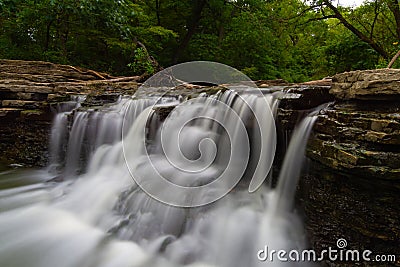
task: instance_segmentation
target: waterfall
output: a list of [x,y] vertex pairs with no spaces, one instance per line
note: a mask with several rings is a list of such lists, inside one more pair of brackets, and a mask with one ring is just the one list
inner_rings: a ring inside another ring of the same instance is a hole
[[[49,181],[0,191],[0,266],[20,267],[81,266],[121,267],[128,266],[219,266],[223,267],[264,266],[310,266],[306,262],[260,262],[257,257],[257,251],[267,245],[273,249],[304,249],[307,243],[301,221],[291,207],[307,139],[316,117],[306,117],[293,135],[276,188],[263,182],[273,160],[275,131],[273,118],[266,116],[263,103],[267,103],[276,115],[279,92],[258,96],[250,92],[239,94],[231,90],[209,97],[202,95],[185,103],[172,97],[134,99],[126,97],[119,99],[117,103],[96,110],[78,108],[60,111],[54,120],[51,141],[52,164],[59,165],[58,172],[65,178],[58,182]],[[184,187],[197,187],[196,192],[169,191],[168,182]],[[166,119],[159,112],[174,107]],[[170,201],[171,206],[159,201],[157,196]],[[157,180],[160,176],[166,179],[161,184]],[[192,208],[182,208],[188,203],[192,204]],[[217,197],[226,190],[228,194]],[[147,193],[157,193],[155,198]],[[195,115],[199,119],[191,121]]]
[[68,117],[72,111],[80,107],[82,102],[87,98],[83,95],[77,95],[75,96],[71,96],[71,101],[64,102],[58,103],[54,110],[56,114],[54,118],[50,138],[50,155],[49,170],[52,171],[60,167],[59,165],[65,155],[64,154],[65,149],[64,144],[68,136]]
[[294,196],[300,175],[301,167],[302,167],[307,141],[313,126],[317,118],[316,116],[310,115],[305,117],[297,127],[293,134],[284,159],[278,180],[277,193],[279,196],[277,203],[278,207],[276,208],[279,210],[289,210],[293,208]]
[[64,148],[63,145],[64,140],[66,140],[67,136],[67,130],[68,118],[65,111],[60,113],[56,114],[53,123],[50,140],[50,166],[52,167],[56,167],[55,165],[60,162],[61,162],[63,156],[63,152]]

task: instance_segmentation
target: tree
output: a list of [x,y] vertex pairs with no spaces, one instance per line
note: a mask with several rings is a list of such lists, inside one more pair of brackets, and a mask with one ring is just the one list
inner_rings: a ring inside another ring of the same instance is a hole
[[[391,48],[391,44],[400,38],[400,7],[397,0],[379,0],[367,1],[360,7],[355,9],[336,6],[330,0],[320,0],[312,2],[314,3],[307,9],[317,14],[314,20],[332,19],[332,18],[336,19],[345,27],[349,30],[363,42],[367,44],[386,60],[390,58],[392,53]],[[387,36],[390,36],[390,40],[387,40]],[[382,33],[385,33],[384,37]],[[385,34],[390,33],[390,35]]]
[[387,65],[387,60],[399,50],[399,4],[392,0],[370,0],[356,8],[347,8],[333,5],[331,1],[323,0],[305,1],[297,0],[120,0],[2,0],[0,4],[0,58],[40,60],[76,65],[109,72],[118,75],[129,75],[150,74],[158,68],[158,64],[167,67],[178,62],[197,60],[209,60],[228,64],[244,72],[254,79],[272,79],[281,78],[290,81],[303,81],[320,78],[341,71],[374,67],[378,65]]
[[136,48],[149,44],[149,50],[153,51],[161,50],[160,45],[176,36],[174,32],[154,24],[143,10],[143,5],[127,0],[114,1],[110,0],[99,0],[95,1],[85,0],[80,1],[70,0],[9,0],[0,3],[0,21],[2,28],[0,35],[0,57],[7,58],[45,60],[61,63],[66,63],[88,67],[120,74],[132,74],[132,70],[127,66],[135,57]]
[[181,55],[182,51],[184,51],[188,45],[190,40],[193,36],[195,33],[200,21],[202,12],[207,2],[207,0],[192,0],[192,6],[190,14],[188,18],[187,25],[186,24],[187,30],[187,31],[179,45],[176,50],[173,56],[172,63],[175,64],[177,63]]

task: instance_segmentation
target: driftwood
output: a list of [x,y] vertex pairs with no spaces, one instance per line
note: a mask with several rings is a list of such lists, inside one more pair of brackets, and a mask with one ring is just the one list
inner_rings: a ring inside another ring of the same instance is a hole
[[69,67],[74,70],[82,74],[91,74],[103,80],[106,80],[110,78],[115,78],[115,77],[108,75],[102,75],[99,73],[95,71],[91,70],[85,70],[83,71],[76,67],[68,65],[68,67]]
[[130,82],[134,81],[138,82],[141,78],[141,76],[133,76],[129,77],[122,77],[114,78],[114,77],[110,79],[105,78],[103,82]]

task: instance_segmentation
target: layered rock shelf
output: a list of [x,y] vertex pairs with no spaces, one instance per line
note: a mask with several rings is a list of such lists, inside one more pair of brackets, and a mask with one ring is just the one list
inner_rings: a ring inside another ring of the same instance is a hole
[[355,99],[364,100],[386,100],[391,101],[400,100],[400,69],[379,69],[375,70],[355,71],[338,74],[334,76],[332,86],[331,92],[337,99],[346,100],[357,100]]
[[[400,70],[381,69],[381,70],[357,71],[339,74],[333,77],[330,92],[335,98],[335,102],[318,115],[318,119],[313,129],[315,135],[309,140],[307,155],[313,160],[309,162],[308,173],[301,178],[298,193],[305,215],[305,221],[312,247],[319,251],[331,247],[336,247],[336,239],[345,238],[348,243],[347,249],[370,250],[375,254],[392,255],[400,255],[400,209],[398,204],[400,200],[400,108]],[[327,266],[355,266],[354,262],[331,263],[327,261]],[[378,266],[376,262],[358,262],[359,266]],[[387,262],[380,266],[400,266],[400,260],[396,262]]]
[[317,161],[333,169],[371,179],[400,180],[400,101],[400,70],[383,69],[381,70],[357,71],[335,75],[330,92],[336,99],[336,103],[326,110],[320,115],[314,128],[315,136],[309,141],[308,156]]
[[[81,104],[83,108],[96,106],[101,107],[102,105],[116,102],[121,95],[132,95],[137,92],[143,78],[139,76],[127,77],[113,77],[108,74],[71,66],[55,64],[47,62],[14,60],[0,60],[0,117],[2,121],[0,128],[0,137],[2,141],[0,145],[1,154],[0,160],[8,164],[16,164],[24,166],[40,167],[45,166],[48,160],[48,147],[51,123],[58,105],[72,100],[74,96],[85,95],[85,100]],[[227,88],[217,87],[210,87],[194,85],[182,85],[177,87],[168,94],[173,96],[184,95],[189,98],[197,96],[201,93],[212,94]],[[142,90],[142,94],[156,94],[157,90],[149,92]]]
[[101,99],[99,103],[103,103],[116,94],[133,94],[139,86],[138,77],[122,77],[116,78],[107,74],[81,68],[44,62],[37,62],[14,60],[0,60],[0,117],[2,121],[0,128],[0,148],[2,152],[0,160],[10,163],[28,166],[45,166],[47,159],[48,143],[53,112],[58,103],[71,100],[71,95],[90,95],[91,100]]

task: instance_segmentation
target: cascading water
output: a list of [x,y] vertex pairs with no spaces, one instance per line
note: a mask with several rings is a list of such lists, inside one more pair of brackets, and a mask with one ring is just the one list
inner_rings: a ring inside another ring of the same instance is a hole
[[[307,262],[259,261],[256,253],[265,246],[275,250],[305,249],[306,241],[301,222],[292,209],[293,196],[307,139],[315,119],[311,116],[304,119],[293,135],[276,188],[272,188],[268,183],[262,183],[270,167],[258,163],[272,161],[271,151],[275,150],[272,140],[275,134],[273,119],[254,119],[265,112],[262,103],[267,102],[275,114],[278,103],[277,94],[255,95],[250,92],[240,94],[230,91],[211,97],[202,96],[182,104],[173,97],[139,99],[121,98],[117,103],[98,110],[76,110],[69,114],[61,112],[55,119],[51,136],[53,163],[65,167],[58,171],[62,181],[36,182],[32,184],[0,191],[0,266],[8,267],[93,266],[121,267],[128,266],[208,266],[234,267],[253,266],[310,266]],[[182,187],[191,186],[202,188],[195,194],[174,194],[154,182],[160,176]],[[146,194],[149,187],[173,205],[168,205]],[[156,110],[177,106],[164,121]],[[231,192],[214,202],[209,200],[227,188]],[[230,179],[238,173],[244,177],[241,182]],[[192,203],[192,208],[182,208],[179,203]],[[72,123],[69,129],[66,116],[72,116]],[[40,172],[41,180],[53,177]],[[241,126],[237,123],[235,115],[245,123]],[[222,176],[224,182],[212,184]],[[250,141],[245,142],[244,135],[250,136]],[[194,115],[201,119],[191,121]],[[67,152],[62,155],[63,147]],[[216,187],[207,187],[210,183]]]
[[65,146],[63,148],[64,142],[67,138],[68,126],[68,117],[72,111],[80,107],[82,102],[87,98],[83,95],[79,95],[77,96],[71,96],[71,101],[61,103],[57,105],[54,111],[56,114],[53,121],[53,125],[50,138],[50,157],[49,170],[59,168],[58,164],[63,161]]

